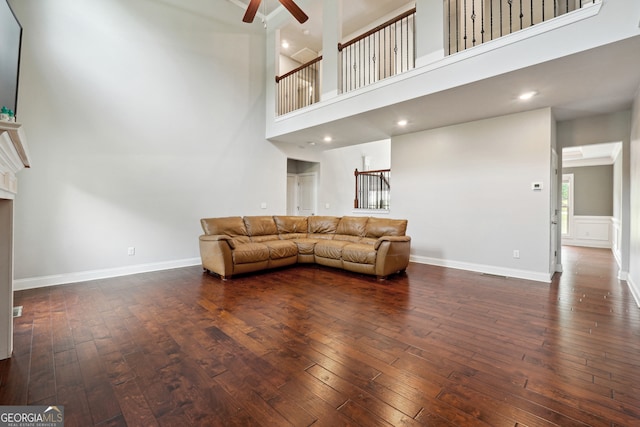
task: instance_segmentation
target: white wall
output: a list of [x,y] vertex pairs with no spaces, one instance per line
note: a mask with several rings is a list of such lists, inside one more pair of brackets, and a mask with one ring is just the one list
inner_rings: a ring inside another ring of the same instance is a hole
[[[27,133],[33,168],[22,173],[16,205],[15,238],[15,275],[18,288],[127,272],[143,269],[199,262],[197,239],[200,232],[199,218],[207,216],[269,214],[286,212],[286,155],[264,139],[265,71],[265,40],[263,32],[249,34],[239,19],[237,24],[221,22],[216,16],[232,16],[237,7],[227,2],[204,3],[198,0],[169,1],[123,0],[22,0],[10,1],[24,28],[20,89],[20,119]],[[136,247],[136,256],[126,256],[130,245]],[[267,210],[259,209],[262,202],[267,202]]]
[[630,243],[629,272],[627,280],[636,300],[637,305],[640,307],[640,87],[633,104],[631,137],[630,148],[630,202]]
[[[321,170],[321,180],[319,192],[319,214],[340,216],[349,215],[354,215],[355,182],[354,173],[355,169],[363,171],[363,156],[369,157],[371,162],[368,170],[374,170],[387,169],[391,167],[390,160],[390,139],[378,141],[325,151],[322,156]],[[392,170],[391,185],[391,203],[393,206],[395,184]],[[368,211],[366,215],[375,215]]]
[[[552,119],[550,109],[534,111],[446,127],[392,138],[391,147],[391,165],[393,172],[393,191],[391,217],[408,218],[408,233],[412,238],[412,259],[416,261],[543,281],[548,281],[550,276],[550,182],[552,131]],[[542,182],[543,191],[531,191],[532,182]],[[513,250],[520,250],[520,259],[513,259]]]

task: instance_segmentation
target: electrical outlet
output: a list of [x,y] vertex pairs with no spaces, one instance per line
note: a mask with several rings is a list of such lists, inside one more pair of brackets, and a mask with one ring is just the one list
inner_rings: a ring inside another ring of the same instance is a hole
[[128,256],[134,256],[135,254],[135,247],[129,247],[127,252],[128,254]]
[[513,258],[518,259],[520,258],[520,254],[519,250],[513,250]]

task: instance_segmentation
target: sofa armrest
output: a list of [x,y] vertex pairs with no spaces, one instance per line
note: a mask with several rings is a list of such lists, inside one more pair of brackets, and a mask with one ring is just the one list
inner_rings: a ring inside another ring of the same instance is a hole
[[199,241],[226,241],[229,246],[231,249],[235,249],[235,243],[231,237],[227,235],[201,235],[199,239],[201,240]]
[[378,278],[382,278],[394,273],[405,270],[409,264],[410,252],[410,236],[383,236],[377,241],[375,246],[377,251],[376,256],[375,273]]
[[411,239],[410,236],[382,236],[377,239],[373,247],[377,250],[383,242],[387,241],[388,242],[410,242]]
[[201,235],[199,239],[199,245],[202,264],[204,269],[217,274],[223,278],[231,277],[234,271],[232,251],[234,244],[229,236],[221,235]]

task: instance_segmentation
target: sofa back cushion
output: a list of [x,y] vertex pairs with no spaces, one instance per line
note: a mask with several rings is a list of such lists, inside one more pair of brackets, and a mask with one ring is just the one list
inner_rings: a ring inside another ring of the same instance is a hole
[[313,237],[326,238],[332,239],[337,227],[340,217],[326,216],[308,216],[308,231],[310,234],[310,238],[313,233]]
[[276,224],[272,216],[245,216],[244,220],[247,231],[253,242],[261,242],[269,240],[279,240]]
[[308,227],[308,222],[307,217],[299,216],[275,216],[273,217],[277,227],[280,239],[302,239],[307,237]]
[[368,221],[369,217],[359,217],[343,216],[337,226],[336,234],[348,236],[352,236],[363,237],[365,236],[366,225]]
[[250,241],[245,224],[242,218],[238,216],[236,217],[206,218],[201,219],[201,225],[205,234],[210,235],[226,235],[232,237],[232,245],[239,243],[246,243]]
[[392,219],[371,217],[366,225],[365,236],[371,238],[378,238],[382,236],[405,236],[407,225],[407,220]]

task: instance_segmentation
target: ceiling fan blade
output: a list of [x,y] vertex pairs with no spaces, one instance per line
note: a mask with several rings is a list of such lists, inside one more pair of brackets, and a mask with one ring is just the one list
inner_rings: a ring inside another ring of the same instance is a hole
[[279,0],[282,5],[302,24],[308,20],[308,16],[297,6],[293,0]]
[[252,23],[254,19],[261,2],[261,0],[250,0],[250,2],[246,10],[245,14],[243,18],[243,22],[248,23]]

